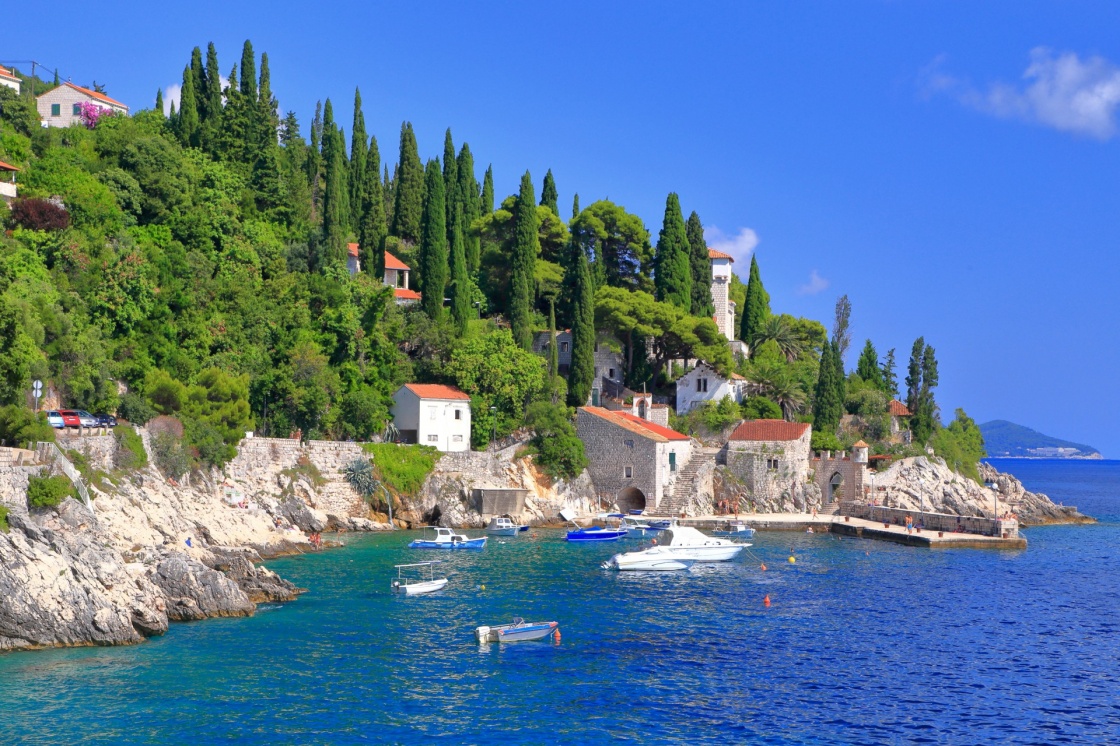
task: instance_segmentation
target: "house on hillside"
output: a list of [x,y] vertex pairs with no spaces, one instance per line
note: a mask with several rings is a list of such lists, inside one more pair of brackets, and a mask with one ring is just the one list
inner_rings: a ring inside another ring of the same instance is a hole
[[130,109],[124,104],[101,93],[66,82],[36,98],[38,112],[44,127],[67,127],[81,122],[80,115],[80,104],[89,103],[100,108],[127,115]]
[[399,305],[408,305],[416,303],[421,299],[421,294],[409,288],[410,268],[405,263],[389,252],[384,251],[384,272],[383,283],[394,288],[395,302]]
[[17,186],[15,176],[20,169],[0,160],[0,198],[9,203],[17,197]]
[[21,79],[12,71],[0,65],[0,85],[13,89],[18,94],[21,90]]
[[679,414],[684,414],[706,402],[719,402],[729,397],[738,404],[748,397],[748,381],[736,372],[724,377],[707,363],[700,362],[697,366],[676,381],[676,409]]
[[904,443],[910,443],[910,437],[909,422],[912,415],[910,410],[901,402],[893,398],[889,403],[888,407],[888,411],[890,422],[890,431],[892,438]]
[[[572,341],[571,330],[557,330],[558,366],[558,372],[562,375],[566,376],[570,370]],[[551,330],[536,331],[532,344],[532,351],[548,357],[551,343]]]
[[359,243],[347,243],[347,267],[351,277],[357,275],[361,270],[361,266],[359,256]]
[[811,465],[811,428],[809,424],[763,419],[742,422],[732,433],[727,444],[726,467],[745,488],[747,495],[773,504],[776,500],[804,508],[805,488],[812,484]]
[[394,404],[392,408],[393,422],[400,434],[402,442],[428,445],[445,452],[468,451],[470,447],[471,425],[470,397],[456,387],[437,384],[405,384],[393,394]]
[[623,411],[611,411],[601,407],[588,406],[577,409],[576,428],[578,436],[583,442],[589,462],[589,474],[600,498],[624,511],[656,508],[671,492],[672,485],[680,470],[692,459],[692,442],[688,436]]

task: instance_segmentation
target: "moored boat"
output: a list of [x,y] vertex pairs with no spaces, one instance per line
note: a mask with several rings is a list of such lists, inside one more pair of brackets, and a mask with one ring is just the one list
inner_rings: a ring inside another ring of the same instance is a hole
[[[581,527],[575,522],[573,513],[567,509],[563,509],[558,514],[576,528],[567,532],[566,540],[570,542],[590,542],[615,541],[626,536],[629,531],[620,523],[614,528],[601,526]],[[611,516],[604,514],[599,517],[606,519]]]
[[688,569],[693,564],[695,560],[681,559],[673,556],[672,552],[662,547],[655,547],[646,550],[616,554],[603,565],[604,569],[616,569],[620,571],[676,571]]
[[491,535],[502,536],[515,536],[522,531],[528,530],[528,526],[523,526],[515,523],[509,515],[492,517],[486,529],[487,533]]
[[429,528],[434,530],[434,537],[417,539],[409,543],[409,548],[440,549],[483,549],[486,543],[487,537],[472,538],[462,534],[455,533],[452,529],[438,526]]
[[650,552],[657,549],[656,555],[669,556],[681,560],[692,560],[698,562],[715,562],[732,560],[750,544],[738,543],[723,538],[709,537],[692,527],[675,525],[663,531],[656,540],[655,547],[643,551]]
[[481,643],[498,642],[502,643],[543,639],[558,632],[558,623],[554,621],[544,622],[526,622],[518,616],[511,624],[492,626],[479,626],[476,630],[476,635]]
[[717,529],[710,532],[713,536],[737,538],[752,538],[755,533],[755,529],[742,521],[736,520],[731,520],[723,524]]
[[[391,583],[391,587],[394,592],[401,593],[407,596],[421,595],[435,592],[442,589],[448,582],[447,578],[434,578],[434,566],[438,562],[422,562],[395,566],[398,571],[398,576]],[[418,573],[419,577],[411,577],[412,573],[406,573],[405,569],[421,568]]]

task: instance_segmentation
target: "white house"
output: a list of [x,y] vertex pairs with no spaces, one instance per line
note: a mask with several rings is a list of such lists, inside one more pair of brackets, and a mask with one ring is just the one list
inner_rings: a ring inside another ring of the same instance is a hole
[[383,280],[384,284],[394,288],[395,302],[399,305],[409,305],[418,302],[421,298],[421,294],[409,288],[410,267],[389,252],[384,251],[384,264],[385,270]]
[[17,95],[21,89],[21,79],[16,76],[12,71],[0,65],[0,85],[8,87],[16,91]]
[[706,402],[718,402],[729,396],[737,403],[741,403],[747,396],[747,380],[736,372],[724,377],[706,363],[700,362],[697,366],[677,380],[676,389],[676,408],[678,413],[683,414]]
[[104,94],[75,85],[68,81],[37,97],[37,109],[44,126],[55,127],[66,127],[80,122],[80,104],[87,102],[99,107],[123,114],[128,114],[129,109],[125,104],[110,98]]
[[400,433],[402,441],[432,446],[443,452],[468,451],[470,446],[471,422],[470,397],[456,387],[437,384],[406,384],[395,392],[392,410],[394,425]]
[[361,266],[359,256],[359,243],[347,243],[347,267],[351,277],[357,275],[361,270]]
[[9,202],[13,200],[17,197],[17,187],[15,179],[15,174],[20,170],[16,167],[0,160],[0,196],[5,202]]

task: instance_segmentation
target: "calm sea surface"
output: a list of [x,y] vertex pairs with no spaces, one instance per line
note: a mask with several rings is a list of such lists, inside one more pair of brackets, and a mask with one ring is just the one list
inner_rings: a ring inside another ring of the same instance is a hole
[[[442,556],[405,547],[411,535],[344,536],[346,548],[267,563],[311,592],[292,604],[265,607],[253,618],[172,625],[169,634],[135,647],[63,650],[0,655],[0,744],[147,744],[507,743],[998,744],[1120,743],[1120,462],[996,461],[1027,484],[1100,519],[1098,526],[1030,528],[1027,551],[930,551],[821,534],[769,533],[756,535],[751,557],[682,574],[617,574],[597,567],[621,545],[567,545],[557,531],[491,543],[481,552],[444,554],[449,587],[437,596],[403,599],[388,594],[393,564]],[[475,625],[501,623],[515,616],[561,622],[562,641],[481,648],[472,636]]]

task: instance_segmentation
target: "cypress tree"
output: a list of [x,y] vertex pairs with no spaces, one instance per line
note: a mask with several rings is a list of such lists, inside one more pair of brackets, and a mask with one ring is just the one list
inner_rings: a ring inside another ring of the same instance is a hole
[[[193,89],[195,97],[195,105],[196,111],[193,118],[201,124],[207,120],[211,114],[207,88],[207,79],[202,60],[201,49],[196,46],[192,51],[190,67]],[[182,110],[182,99],[180,95],[180,113]],[[221,105],[219,99],[219,110]]]
[[184,68],[183,82],[180,95],[180,112],[178,118],[178,133],[180,141],[185,147],[197,147],[199,143],[199,129],[198,112],[195,95],[194,80],[190,67]]
[[469,273],[473,275],[478,272],[480,265],[480,237],[471,232],[471,226],[480,216],[480,203],[479,186],[474,174],[474,160],[468,145],[465,141],[460,149],[457,161],[457,169],[459,198],[463,205],[464,212],[463,225],[464,240]]
[[895,353],[895,348],[892,348],[888,351],[886,359],[881,369],[881,379],[883,383],[883,391],[893,398],[898,398],[897,377],[895,370],[896,366]]
[[456,153],[450,128],[446,129],[443,156],[443,172],[445,191],[445,199],[447,212],[446,219],[449,233],[448,237],[449,245],[452,240],[451,232],[453,228],[453,214],[456,208],[461,206],[459,194]]
[[262,146],[266,147],[276,143],[279,120],[276,100],[272,97],[269,62],[267,53],[262,53],[259,77],[258,98],[258,126],[262,140]]
[[485,216],[494,212],[494,188],[493,181],[492,166],[488,166],[484,176],[483,184],[481,193],[480,210],[480,215]]
[[168,117],[173,132],[178,132],[179,118],[175,102],[171,100]]
[[659,234],[655,259],[655,292],[658,300],[670,303],[690,313],[692,302],[692,281],[690,263],[690,251],[685,223],[681,212],[678,195],[671,192],[667,198],[662,230]]
[[452,218],[452,239],[450,256],[451,284],[450,292],[452,317],[460,338],[465,334],[470,316],[471,302],[471,284],[467,265],[462,228],[462,205],[456,205]]
[[241,75],[240,92],[247,100],[253,102],[257,101],[256,76],[255,57],[251,41],[246,40],[243,45],[243,49],[241,61]]
[[307,161],[307,176],[311,191],[312,198],[311,211],[311,217],[314,222],[319,213],[316,208],[321,206],[321,193],[320,176],[322,160],[321,148],[322,144],[323,121],[322,116],[322,103],[317,100],[315,112],[310,129],[310,142]]
[[362,217],[359,237],[361,255],[360,259],[365,271],[379,281],[384,277],[384,240],[387,233],[387,224],[382,193],[380,157],[376,137],[371,137],[369,149],[365,161],[365,180],[361,213]]
[[821,356],[815,393],[813,429],[819,432],[825,432],[834,434],[841,418],[843,406],[843,400],[838,395],[836,359],[839,355],[833,342],[826,342]]
[[362,226],[366,201],[364,191],[368,182],[368,175],[366,171],[367,145],[368,140],[359,88],[355,87],[354,109],[350,151],[349,188],[349,200],[352,207],[352,219],[354,231],[360,233]]
[[418,280],[422,294],[421,307],[432,320],[441,319],[443,312],[443,302],[449,275],[445,220],[446,210],[442,176],[438,160],[431,159],[425,169],[425,190],[422,209],[419,259],[420,271]]
[[554,304],[554,300],[550,298],[549,328],[550,336],[549,355],[548,374],[549,382],[548,387],[551,394],[551,403],[554,407],[559,403],[558,398],[558,386],[555,385],[555,380],[559,374],[558,365],[558,357],[556,324]]
[[877,353],[870,339],[867,339],[864,347],[857,362],[856,373],[862,380],[878,389],[882,390],[884,387],[882,376],[882,372],[879,366]]
[[921,376],[922,356],[925,346],[924,337],[918,337],[912,347],[912,351],[908,366],[908,370],[905,382],[907,389],[906,407],[913,413],[917,413],[921,388]]
[[[425,197],[426,174],[420,160],[414,132],[411,123],[403,122],[401,129],[398,170],[395,182],[395,196],[391,234],[408,241],[415,242],[421,239],[421,223]],[[445,222],[446,214],[441,223]]]
[[215,45],[210,41],[207,51],[205,68],[203,68],[200,59],[196,74],[196,94],[199,100],[199,121],[201,126],[200,139],[204,148],[212,152],[220,133],[223,110],[223,100],[220,69]]
[[586,254],[579,248],[575,257],[575,289],[572,324],[572,351],[568,382],[568,404],[572,406],[583,406],[589,400],[594,383],[595,367],[594,353],[595,331],[594,287]]
[[155,105],[154,109],[162,116],[165,116],[162,89],[157,89],[157,93],[155,101]]
[[540,205],[547,207],[559,218],[558,203],[558,194],[551,168],[546,173],[543,184]]
[[692,301],[691,312],[694,316],[710,318],[714,315],[714,305],[711,293],[712,278],[711,263],[701,220],[694,210],[690,215],[686,227],[686,232],[688,241],[692,279]]
[[322,224],[324,246],[320,268],[346,266],[346,216],[344,211],[345,183],[344,142],[342,133],[334,124],[332,103],[328,97],[324,105],[323,158],[325,169],[322,208],[323,219]]
[[920,364],[921,374],[921,384],[918,397],[918,405],[911,419],[911,429],[914,441],[920,444],[924,444],[939,426],[938,410],[933,394],[933,389],[939,384],[939,377],[934,348],[926,343],[922,351]]
[[571,220],[575,220],[578,216],[580,212],[580,201],[578,193],[574,194]]
[[531,316],[533,299],[535,294],[535,262],[540,249],[537,216],[531,176],[527,170],[521,180],[521,185],[514,212],[514,236],[511,277],[509,316],[514,339],[523,349],[530,349],[532,341]]
[[756,257],[752,256],[743,313],[741,319],[740,337],[750,348],[751,357],[755,353],[753,341],[767,319],[770,315],[769,296],[762,283]]
[[[388,226],[392,224],[395,199],[395,179],[390,177],[387,162],[384,166],[384,177],[382,183],[382,193],[385,206],[386,219]],[[394,177],[396,174],[396,165],[394,168]]]

